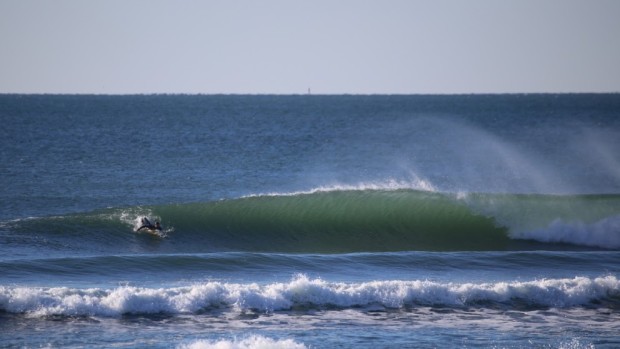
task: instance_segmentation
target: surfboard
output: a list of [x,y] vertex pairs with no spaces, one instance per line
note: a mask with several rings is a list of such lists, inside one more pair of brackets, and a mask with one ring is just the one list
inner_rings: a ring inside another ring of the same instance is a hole
[[140,233],[145,233],[156,236],[162,238],[166,237],[166,234],[162,231],[155,229],[151,229],[145,228],[140,230],[136,230],[133,232]]

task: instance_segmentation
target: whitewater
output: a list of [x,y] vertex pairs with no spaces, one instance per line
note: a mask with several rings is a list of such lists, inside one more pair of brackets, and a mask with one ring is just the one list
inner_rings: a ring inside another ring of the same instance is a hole
[[373,310],[419,306],[432,306],[464,307],[474,304],[502,304],[508,307],[514,302],[526,302],[531,308],[560,307],[594,304],[620,296],[620,282],[614,277],[610,276],[592,279],[581,277],[570,279],[544,280],[525,282],[471,284],[439,283],[426,280],[406,281],[376,281],[352,284],[342,283],[329,283],[319,279],[311,280],[301,274],[288,283],[276,283],[264,285],[209,282],[194,286],[159,289],[125,286],[109,290],[94,288],[85,290],[65,288],[34,288],[6,287],[0,288],[1,302],[7,311],[38,316],[57,315],[118,317],[124,314],[191,314],[215,308],[231,308],[238,312],[253,311],[264,313],[301,308],[356,308],[373,306]]
[[[289,348],[421,348],[450,347],[477,348],[614,348],[620,346],[620,99],[616,94],[529,94],[521,95],[372,96],[246,96],[138,95],[132,96],[0,95],[0,275],[0,347]],[[163,224],[162,232],[137,231],[143,216]]]

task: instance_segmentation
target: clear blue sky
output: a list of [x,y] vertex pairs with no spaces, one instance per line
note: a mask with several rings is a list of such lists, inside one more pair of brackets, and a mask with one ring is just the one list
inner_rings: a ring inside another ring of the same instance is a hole
[[546,92],[620,92],[620,0],[375,0],[192,1],[132,0],[0,0],[0,93],[306,93],[309,87],[313,93],[481,93]]

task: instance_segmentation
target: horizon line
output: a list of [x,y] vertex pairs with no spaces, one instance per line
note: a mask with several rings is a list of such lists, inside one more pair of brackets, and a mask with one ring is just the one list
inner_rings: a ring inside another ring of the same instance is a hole
[[124,93],[109,93],[87,92],[0,92],[0,95],[27,96],[457,96],[480,95],[565,95],[588,94],[620,94],[620,91],[602,91],[596,92],[585,91],[581,92],[456,92],[434,93],[233,93],[219,92],[215,93],[193,92],[146,92]]

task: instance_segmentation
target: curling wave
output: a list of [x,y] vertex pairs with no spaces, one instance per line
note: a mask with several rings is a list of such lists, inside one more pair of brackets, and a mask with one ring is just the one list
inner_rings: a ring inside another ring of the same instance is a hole
[[358,252],[420,250],[510,250],[526,248],[545,248],[570,249],[576,246],[610,249],[620,249],[620,195],[592,195],[570,196],[538,195],[478,194],[462,195],[403,189],[393,190],[339,190],[280,195],[255,196],[211,202],[111,209],[89,213],[55,217],[28,219],[4,224],[25,238],[37,234],[44,234],[47,242],[52,238],[71,237],[71,241],[85,239],[95,246],[107,247],[136,243],[135,225],[143,215],[161,220],[167,228],[165,235],[150,238],[169,238],[174,244],[161,243],[166,252],[244,251],[321,252]]

